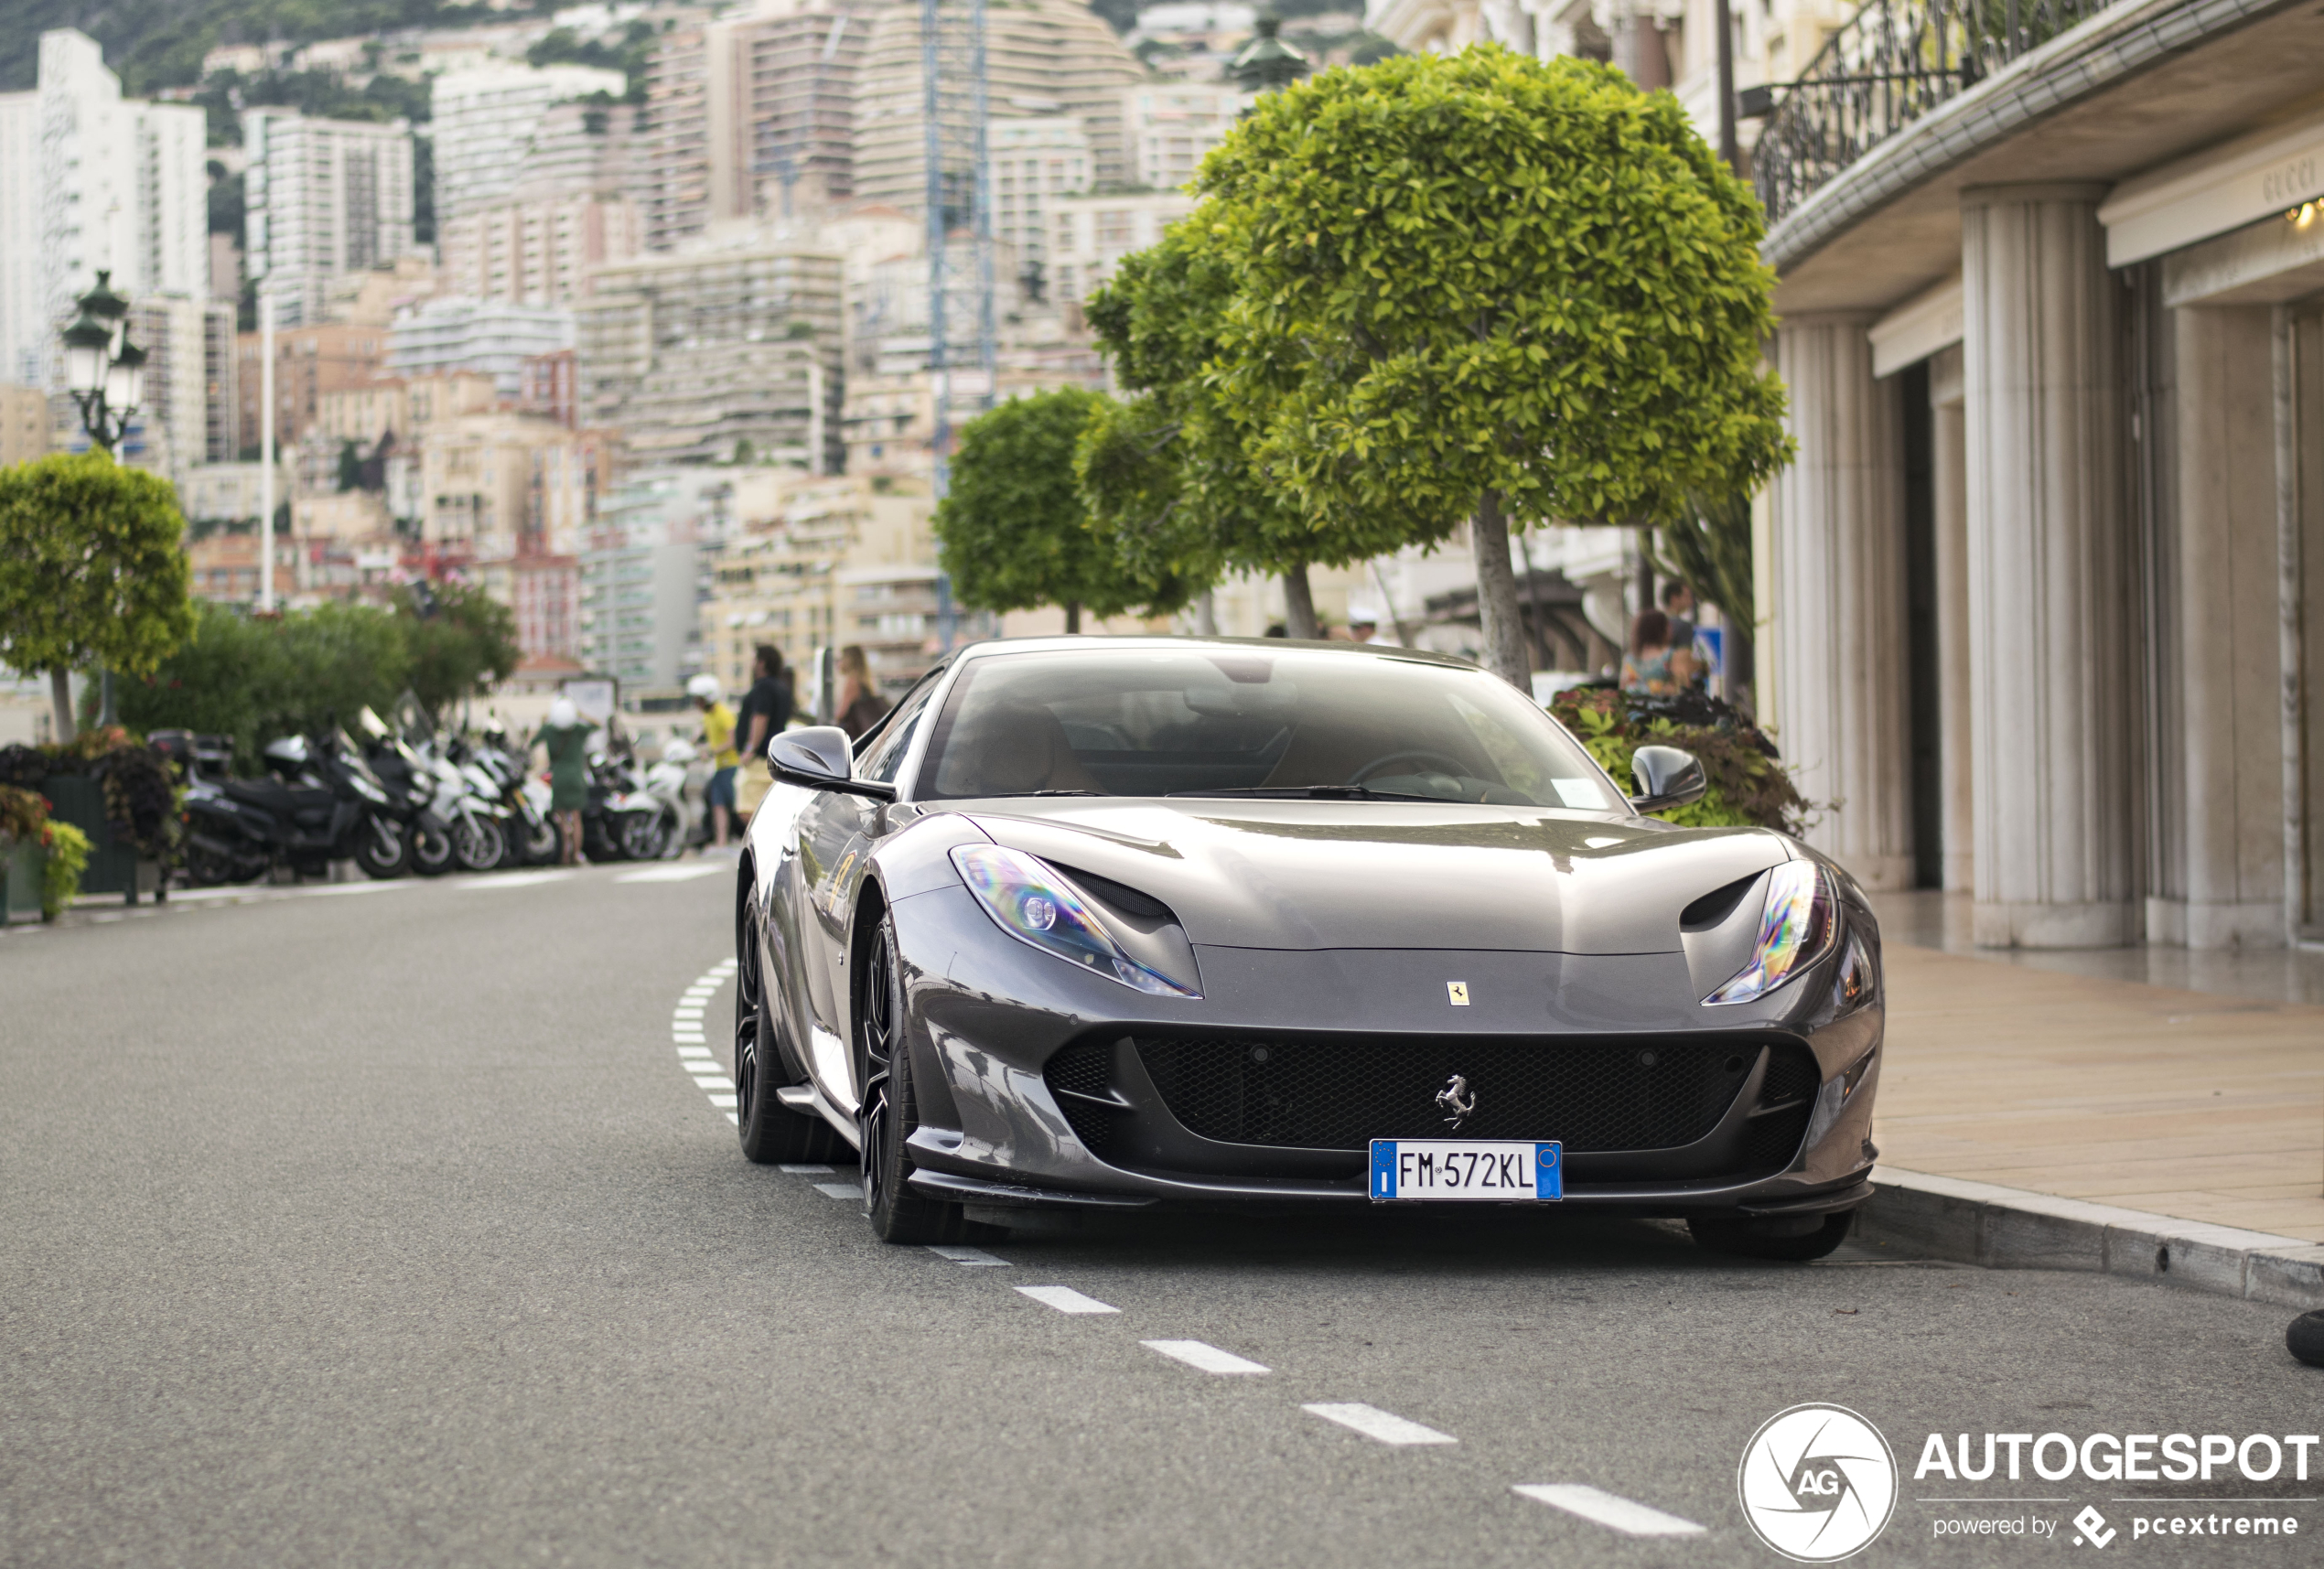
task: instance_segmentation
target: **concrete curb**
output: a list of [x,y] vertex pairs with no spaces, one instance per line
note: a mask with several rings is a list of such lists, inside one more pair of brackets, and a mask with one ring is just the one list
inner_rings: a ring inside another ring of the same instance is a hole
[[1987,1184],[1882,1166],[1873,1172],[1877,1198],[1859,1213],[1856,1240],[1873,1244],[1914,1249],[1934,1257],[1988,1267],[2080,1270],[2137,1277],[2254,1301],[2304,1309],[2324,1307],[2324,1247],[2287,1238]]

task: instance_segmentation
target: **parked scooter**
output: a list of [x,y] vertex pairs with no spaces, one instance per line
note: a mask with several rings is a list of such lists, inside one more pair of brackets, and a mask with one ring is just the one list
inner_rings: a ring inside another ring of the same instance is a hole
[[397,732],[393,731],[367,705],[358,715],[358,725],[367,737],[366,758],[390,797],[386,809],[402,824],[412,872],[426,876],[441,875],[455,864],[450,823],[434,810],[438,786],[430,765]]
[[677,854],[686,844],[694,811],[686,793],[688,766],[697,755],[692,744],[675,736],[664,743],[661,758],[645,769],[642,793],[657,804],[658,811],[632,814],[624,823],[624,849],[633,859],[659,859]]
[[481,743],[474,748],[468,764],[490,782],[492,797],[504,811],[502,825],[508,849],[507,865],[552,865],[562,861],[563,832],[551,811],[552,794],[546,783],[529,775],[525,759],[510,742],[502,727],[495,718],[487,722]]
[[189,882],[198,887],[256,881],[282,865],[300,876],[328,876],[330,862],[352,858],[373,878],[403,876],[409,854],[386,788],[344,733],[335,730],[317,743],[300,735],[277,738],[262,748],[270,777],[246,780],[228,775],[232,746],[226,738],[162,731],[154,740],[185,764],[187,789],[183,808],[188,825],[186,865]]

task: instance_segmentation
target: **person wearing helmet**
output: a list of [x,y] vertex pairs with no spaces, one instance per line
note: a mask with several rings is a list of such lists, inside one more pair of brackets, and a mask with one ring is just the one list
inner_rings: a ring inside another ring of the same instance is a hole
[[571,698],[560,694],[550,703],[547,718],[534,740],[545,749],[550,766],[551,810],[559,830],[562,865],[579,865],[582,838],[582,811],[586,804],[588,786],[587,735],[596,726],[583,717]]
[[704,720],[705,744],[712,756],[713,771],[704,794],[711,820],[714,848],[725,849],[729,844],[730,824],[736,800],[736,776],[739,757],[735,745],[736,715],[723,701],[723,687],[715,676],[705,672],[689,679],[688,691]]

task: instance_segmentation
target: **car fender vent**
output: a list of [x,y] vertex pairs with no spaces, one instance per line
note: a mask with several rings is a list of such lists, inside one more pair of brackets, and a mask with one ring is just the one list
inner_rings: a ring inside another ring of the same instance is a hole
[[1094,1154],[1103,1157],[1111,1143],[1118,1108],[1124,1103],[1110,1080],[1114,1044],[1100,1040],[1084,1040],[1067,1047],[1051,1057],[1044,1069],[1044,1079],[1077,1138]]

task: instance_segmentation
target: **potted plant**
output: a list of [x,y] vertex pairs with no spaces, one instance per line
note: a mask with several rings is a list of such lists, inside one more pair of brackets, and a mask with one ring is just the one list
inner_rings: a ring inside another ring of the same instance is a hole
[[5,918],[10,920],[37,912],[43,920],[52,920],[78,897],[81,875],[89,861],[90,841],[80,830],[51,816],[47,800],[28,790],[0,785],[0,844],[5,844]]

